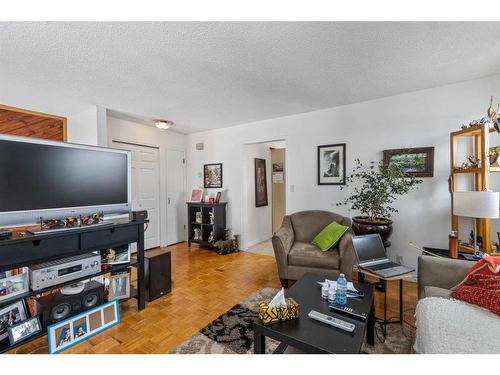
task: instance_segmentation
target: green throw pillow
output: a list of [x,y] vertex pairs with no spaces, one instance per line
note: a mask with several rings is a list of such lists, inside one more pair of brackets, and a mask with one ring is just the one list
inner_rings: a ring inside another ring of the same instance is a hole
[[349,227],[339,224],[335,222],[332,222],[325,227],[313,240],[312,243],[318,247],[323,251],[326,251],[335,246],[344,234],[349,228]]

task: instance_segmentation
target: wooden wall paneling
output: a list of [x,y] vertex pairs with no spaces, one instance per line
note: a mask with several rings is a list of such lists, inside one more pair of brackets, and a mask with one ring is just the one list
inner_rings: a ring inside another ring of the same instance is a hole
[[64,142],[67,142],[67,119],[64,117],[41,113],[3,105],[0,105],[0,133],[28,137],[38,138]]

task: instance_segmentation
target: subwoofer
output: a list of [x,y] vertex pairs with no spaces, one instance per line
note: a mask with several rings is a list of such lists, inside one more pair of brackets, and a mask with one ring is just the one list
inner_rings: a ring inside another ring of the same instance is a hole
[[44,327],[57,322],[68,318],[73,315],[92,308],[104,303],[104,285],[94,280],[85,284],[84,290],[80,293],[72,295],[64,295],[60,292],[54,293],[35,299],[33,307],[36,315],[40,315]]
[[161,249],[147,251],[145,254],[145,274],[146,288],[148,296],[148,300],[152,301],[171,291],[171,252]]

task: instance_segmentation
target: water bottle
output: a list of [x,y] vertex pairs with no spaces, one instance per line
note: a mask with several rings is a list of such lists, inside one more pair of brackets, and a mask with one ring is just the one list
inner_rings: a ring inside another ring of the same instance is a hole
[[342,273],[341,272],[337,281],[336,302],[337,304],[342,305],[346,305],[347,303],[347,281],[344,274]]

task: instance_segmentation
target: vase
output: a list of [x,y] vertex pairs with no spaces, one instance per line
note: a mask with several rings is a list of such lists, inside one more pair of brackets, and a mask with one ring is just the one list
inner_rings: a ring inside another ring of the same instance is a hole
[[358,235],[374,234],[378,233],[380,235],[385,246],[390,243],[388,241],[393,231],[393,221],[389,219],[376,217],[374,221],[369,216],[357,216],[352,218],[352,228],[355,234]]

